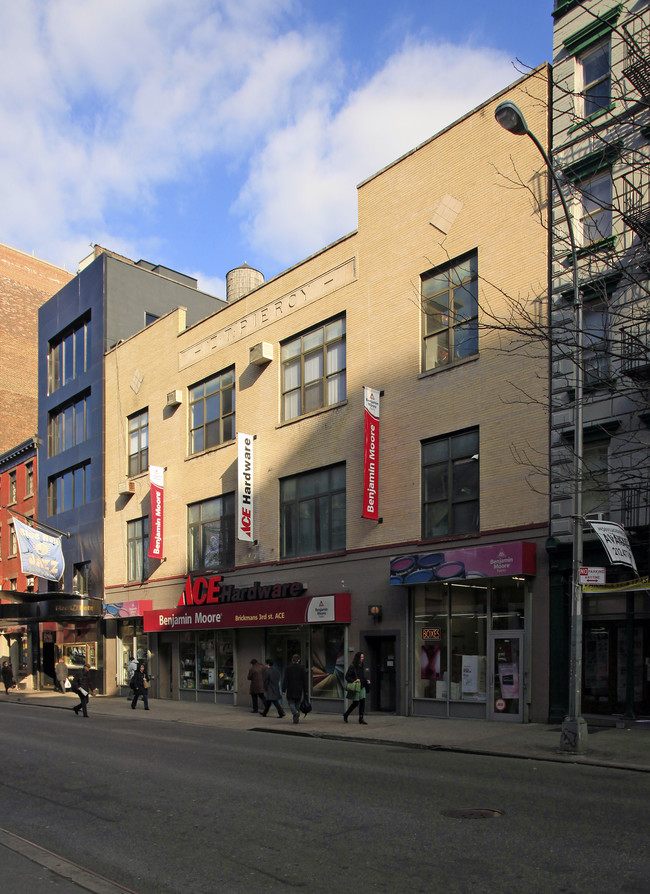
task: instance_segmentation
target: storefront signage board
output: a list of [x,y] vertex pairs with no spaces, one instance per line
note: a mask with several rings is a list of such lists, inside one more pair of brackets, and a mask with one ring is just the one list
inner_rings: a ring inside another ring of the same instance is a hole
[[139,617],[146,611],[153,609],[153,600],[148,599],[146,600],[135,600],[117,603],[103,604],[103,619],[121,619]]
[[379,520],[379,430],[380,394],[379,390],[364,386],[364,451],[363,498],[362,517],[374,520]]
[[143,614],[144,633],[150,632],[249,627],[262,627],[319,623],[351,623],[351,597],[349,593],[338,593],[321,596],[307,596],[291,599],[266,600],[253,603],[212,605],[208,607],[188,606],[148,611]]
[[152,522],[150,541],[148,553],[148,558],[163,560],[163,511],[164,489],[164,467],[154,466],[149,466],[150,484],[150,495]]
[[491,546],[431,552],[393,557],[390,562],[390,585],[402,585],[464,579],[503,577],[517,575],[535,576],[536,572],[536,544],[528,542],[519,541],[511,543],[499,544]]
[[238,496],[237,519],[237,539],[251,543],[254,543],[254,456],[253,447],[254,435],[238,433]]

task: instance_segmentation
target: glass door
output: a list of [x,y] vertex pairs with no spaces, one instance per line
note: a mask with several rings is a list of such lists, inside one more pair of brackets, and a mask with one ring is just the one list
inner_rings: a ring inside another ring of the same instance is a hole
[[488,657],[489,667],[488,719],[512,722],[523,722],[524,687],[524,677],[523,648],[524,636],[523,631],[491,632],[489,636],[489,653]]

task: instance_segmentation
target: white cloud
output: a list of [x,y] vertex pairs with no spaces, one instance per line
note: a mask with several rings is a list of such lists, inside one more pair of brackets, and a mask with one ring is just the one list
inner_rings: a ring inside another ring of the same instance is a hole
[[431,44],[406,44],[368,82],[349,96],[342,107],[334,110],[322,103],[316,108],[305,108],[295,122],[272,133],[262,151],[252,160],[250,174],[236,206],[242,216],[252,245],[265,246],[268,253],[288,265],[356,228],[356,184],[421,143],[518,77],[507,57],[485,49]]
[[[241,257],[230,257],[230,268],[247,257],[264,259],[277,268],[296,261],[356,227],[356,184],[516,78],[508,60],[486,50],[408,42],[350,95],[344,91],[352,76],[337,52],[336,32],[326,24],[299,28],[300,0],[52,0],[22,0],[0,4],[0,181],[3,185],[0,219],[2,241],[73,269],[94,241],[137,259],[143,256],[165,264],[165,247],[175,240],[175,221],[158,222],[154,216],[169,188],[190,182],[203,164],[235,178],[243,170],[245,179],[230,217],[222,207],[212,242],[234,241],[228,230],[241,226]],[[201,276],[202,288],[222,294],[223,281]]]

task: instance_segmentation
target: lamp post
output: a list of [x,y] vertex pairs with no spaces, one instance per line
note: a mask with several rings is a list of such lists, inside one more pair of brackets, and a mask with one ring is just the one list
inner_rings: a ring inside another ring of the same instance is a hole
[[569,709],[562,723],[560,749],[574,753],[583,753],[586,749],[588,730],[586,722],[581,715],[582,663],[582,586],[580,580],[580,569],[583,563],[583,321],[582,297],[578,285],[578,269],[576,244],[572,220],[565,197],[548,155],[535,135],[529,130],[522,112],[513,102],[505,101],[498,105],[495,111],[495,118],[503,128],[513,134],[528,136],[540,152],[552,179],[560,199],[566,220],[571,251],[575,340],[574,355],[575,374],[574,383],[574,432],[572,550],[571,644],[570,653]]

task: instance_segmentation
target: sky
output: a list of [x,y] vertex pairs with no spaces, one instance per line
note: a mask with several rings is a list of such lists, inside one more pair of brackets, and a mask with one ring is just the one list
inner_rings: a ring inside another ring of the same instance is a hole
[[202,290],[225,298],[225,273],[245,262],[270,278],[357,228],[357,185],[544,61],[551,61],[553,0],[261,0],[0,0],[0,241],[74,272],[96,243],[134,260],[144,259],[196,277]]

